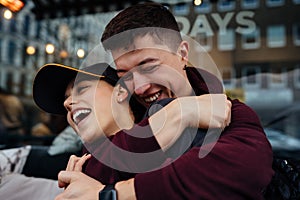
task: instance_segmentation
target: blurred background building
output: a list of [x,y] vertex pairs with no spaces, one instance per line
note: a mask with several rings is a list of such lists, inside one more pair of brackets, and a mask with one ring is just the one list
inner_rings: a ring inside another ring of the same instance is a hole
[[[279,109],[300,102],[300,0],[166,0],[155,0],[168,7],[175,16],[183,33],[193,38],[204,47],[216,64],[222,76],[226,91],[230,96],[239,98],[255,109],[263,121],[268,121]],[[7,1],[0,0],[1,5],[0,10],[0,86],[20,97],[25,104],[31,108],[34,107],[31,96],[32,81],[35,73],[44,63],[55,62],[73,66],[79,66],[86,56],[100,41],[101,34],[107,22],[120,10],[132,4],[140,2],[136,0],[129,1],[113,0],[33,0],[19,1],[15,0]],[[25,5],[18,11],[10,10],[4,2],[20,2]]]

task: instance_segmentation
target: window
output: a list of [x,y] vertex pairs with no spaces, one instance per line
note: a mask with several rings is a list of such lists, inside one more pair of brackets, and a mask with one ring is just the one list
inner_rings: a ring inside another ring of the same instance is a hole
[[299,65],[297,66],[296,67],[293,74],[294,76],[294,84],[296,88],[300,88],[300,66]]
[[13,41],[9,41],[8,45],[8,49],[7,53],[8,53],[7,57],[8,59],[8,63],[14,64],[13,63],[15,62],[15,58],[16,54],[14,53],[18,52],[16,50],[16,45]]
[[300,4],[300,0],[293,0],[294,4]]
[[[196,41],[200,44],[203,49],[204,47],[204,50],[209,51],[212,49],[212,36],[210,36],[205,33],[197,33],[196,37],[195,38]],[[201,49],[200,49],[198,50],[203,50]]]
[[285,0],[266,0],[266,5],[270,7],[274,7],[281,6],[285,4]]
[[218,36],[218,49],[221,50],[225,51],[227,50],[231,50],[235,49],[235,33],[233,29],[228,29],[225,31],[219,31]]
[[19,91],[19,95],[20,95],[24,96],[26,91],[26,84],[27,76],[23,73],[22,73],[19,82],[20,80]]
[[41,26],[42,28],[42,26],[40,21],[36,21],[36,31],[35,32],[36,38],[40,38]]
[[173,11],[175,16],[176,15],[188,15],[189,13],[189,4],[184,3],[180,3],[176,5],[175,4]]
[[235,86],[236,81],[235,80],[235,73],[234,68],[230,67],[224,67],[219,71],[221,71],[223,80],[224,86],[229,89],[234,88]]
[[4,30],[3,29],[3,25],[2,16],[0,19],[0,31]]
[[4,74],[1,70],[0,73],[0,86],[3,87],[5,86],[5,82],[4,79],[5,79]]
[[260,71],[261,73],[260,67],[256,66],[247,66],[249,67],[244,67],[242,70],[242,86],[246,88],[259,88],[261,86]]
[[0,38],[0,63],[3,61],[2,56],[2,52],[3,52],[2,48],[3,48],[2,44],[2,40]]
[[12,91],[13,89],[13,74],[11,73],[7,73],[6,76],[6,82],[5,80],[6,84],[4,85],[6,85],[6,89],[9,91]]
[[294,24],[293,27],[293,41],[296,46],[300,46],[300,24]]
[[17,32],[16,19],[12,18],[11,20],[10,18],[10,32],[15,33]]
[[201,13],[199,14],[204,13],[210,13],[212,9],[212,5],[209,0],[203,0],[201,5],[198,6],[194,6],[194,9],[196,13]]
[[272,48],[282,47],[286,45],[286,39],[285,26],[283,25],[275,25],[273,26],[269,26],[267,29],[267,46],[271,47]]
[[252,33],[246,34],[242,34],[242,38],[241,36],[242,42],[242,48],[245,49],[256,49],[260,47],[260,42],[261,44],[260,37],[260,31],[257,27]]
[[259,0],[243,0],[241,6],[243,9],[251,9],[258,8],[259,6],[259,2],[260,4]]
[[268,79],[270,87],[275,88],[282,88],[286,86],[287,84],[287,76],[286,69],[284,68],[272,68],[270,74],[270,76],[268,76]]
[[230,11],[235,9],[236,3],[234,0],[219,0],[217,6],[218,6],[218,10],[222,12]]
[[23,34],[27,36],[29,35],[29,29],[30,23],[30,19],[28,15],[26,15],[24,20],[23,29]]

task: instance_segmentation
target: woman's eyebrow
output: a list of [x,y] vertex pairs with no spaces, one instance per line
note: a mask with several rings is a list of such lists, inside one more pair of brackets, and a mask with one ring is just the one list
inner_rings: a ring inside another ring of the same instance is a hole
[[123,73],[127,72],[127,70],[121,69],[117,69],[116,72],[119,73]]
[[68,95],[64,95],[64,100],[66,100],[69,96]]

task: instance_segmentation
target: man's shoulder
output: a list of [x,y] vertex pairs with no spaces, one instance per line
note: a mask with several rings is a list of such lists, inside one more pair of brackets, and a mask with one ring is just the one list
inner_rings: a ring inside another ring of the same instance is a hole
[[231,99],[232,105],[231,116],[231,120],[230,127],[234,127],[239,129],[242,128],[246,128],[253,131],[253,130],[261,132],[263,132],[263,130],[261,122],[258,115],[257,114],[254,109],[253,109],[245,103],[242,102],[237,99],[233,99],[232,101]]
[[255,115],[256,115],[256,113],[250,106],[243,102],[238,99],[230,99],[230,100],[232,104],[232,112],[237,111],[242,111],[247,112],[243,114],[247,114],[251,113]]
[[219,78],[210,72],[204,69],[193,67],[186,67],[183,69],[185,69],[188,79],[196,95],[209,94],[219,94],[224,92],[224,88],[222,83]]

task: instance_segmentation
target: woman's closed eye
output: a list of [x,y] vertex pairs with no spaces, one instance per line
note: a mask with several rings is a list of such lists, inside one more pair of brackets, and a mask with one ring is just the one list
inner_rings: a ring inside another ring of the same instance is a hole
[[76,92],[79,94],[85,91],[85,89],[89,88],[89,86],[81,86],[77,88]]
[[79,83],[75,86],[75,88],[76,94],[80,94],[87,90],[89,87],[90,89],[91,84],[87,83],[89,82],[83,81]]

